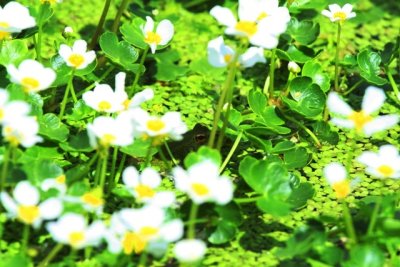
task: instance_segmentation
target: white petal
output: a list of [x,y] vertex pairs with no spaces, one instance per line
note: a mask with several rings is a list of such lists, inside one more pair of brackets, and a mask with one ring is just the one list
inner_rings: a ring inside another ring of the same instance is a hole
[[363,152],[356,160],[361,163],[368,166],[374,166],[377,164],[379,164],[379,158],[376,153],[369,151],[365,151],[367,152]]
[[239,61],[242,66],[242,67],[246,68],[254,66],[257,63],[265,63],[266,61],[264,54],[263,48],[259,47],[250,47],[246,52],[239,57]]
[[324,169],[324,175],[330,185],[340,182],[346,179],[347,177],[347,173],[345,168],[342,164],[335,162],[327,165]]
[[32,185],[29,181],[20,181],[16,186],[13,193],[14,198],[18,204],[23,205],[37,205],[39,201],[40,197],[38,189]]
[[126,73],[124,72],[119,72],[115,77],[115,92],[125,92],[125,85]]
[[62,44],[60,46],[59,52],[58,50],[59,54],[65,62],[68,62],[68,60],[72,53],[72,50],[68,45]]
[[50,198],[40,204],[39,206],[40,212],[40,216],[45,219],[54,219],[58,217],[62,212],[63,208],[62,201],[61,203],[60,199],[54,198]]
[[150,16],[146,16],[146,22],[143,28],[142,29],[142,30],[145,36],[147,33],[148,32],[153,32],[154,28],[154,21]]
[[349,116],[353,111],[353,109],[342,99],[340,97],[336,92],[332,92],[328,94],[327,102],[327,106],[330,111],[334,113],[346,116]]
[[151,187],[152,188],[154,188],[158,187],[161,183],[161,178],[158,172],[152,168],[150,167],[146,167],[142,172],[140,176],[140,183],[142,183]]
[[268,34],[263,34],[263,30],[261,28],[259,31],[250,38],[250,43],[254,45],[259,46],[266,49],[271,49],[276,48],[279,42],[279,41],[278,37]]
[[152,89],[148,88],[136,94],[135,94],[131,100],[129,106],[129,108],[139,107],[143,102],[150,100],[154,97],[154,93]]
[[1,192],[0,195],[1,202],[4,208],[10,213],[12,217],[15,217],[17,215],[18,211],[18,207],[14,200],[5,192]]
[[156,33],[160,35],[161,37],[161,42],[158,44],[161,45],[166,45],[172,38],[174,34],[174,27],[172,23],[168,20],[163,20],[158,24],[157,28]]
[[139,182],[139,173],[135,167],[131,166],[128,166],[123,172],[122,177],[124,184],[128,186],[128,187],[132,187],[136,186]]
[[362,109],[366,114],[370,114],[375,112],[379,110],[382,106],[383,105],[386,98],[385,94],[382,89],[376,87],[370,86],[366,89],[366,90],[362,103]]
[[186,239],[180,241],[176,243],[173,251],[175,256],[180,262],[189,263],[195,262],[201,260],[204,256],[206,252],[207,248],[205,243],[201,240],[195,239]]
[[214,197],[216,202],[220,205],[224,205],[228,203],[232,200],[233,196],[233,189],[234,191],[233,185],[230,179],[229,178],[221,177],[223,178],[219,178],[217,183],[216,184],[217,188],[215,188],[215,192]]
[[368,136],[370,136],[375,133],[378,132],[389,129],[395,126],[399,121],[399,116],[397,115],[387,115],[383,116],[379,116],[375,118],[371,121],[366,124],[363,129],[365,134]]
[[346,13],[346,14],[350,14],[353,8],[353,6],[351,4],[347,3],[342,7],[342,11]]
[[163,225],[161,232],[162,239],[168,242],[173,242],[183,237],[183,231],[184,227],[183,222],[179,219],[175,219]]
[[87,49],[87,44],[85,40],[78,40],[74,42],[72,49],[73,53],[81,54],[81,55],[85,53]]
[[210,14],[221,24],[226,26],[231,27],[235,26],[237,22],[231,10],[230,9],[219,6],[215,6],[210,10]]
[[158,192],[151,200],[148,204],[157,206],[163,208],[168,208],[174,204],[175,200],[175,194],[172,192],[162,191],[164,192]]
[[355,128],[354,122],[352,120],[337,118],[333,118],[329,121],[333,124],[340,127],[350,129]]

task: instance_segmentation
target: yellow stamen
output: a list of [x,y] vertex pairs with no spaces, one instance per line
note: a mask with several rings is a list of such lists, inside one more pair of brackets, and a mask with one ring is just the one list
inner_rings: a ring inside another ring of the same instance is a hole
[[387,165],[382,165],[377,168],[378,172],[382,174],[385,177],[389,177],[393,175],[395,171],[394,170],[391,166]]
[[1,121],[4,117],[4,109],[0,109],[0,119]]
[[104,201],[98,194],[98,192],[94,191],[95,192],[90,192],[86,193],[81,197],[82,201],[89,205],[94,207],[98,207],[102,205],[103,205]]
[[39,217],[40,213],[40,211],[38,207],[34,205],[30,205],[32,206],[19,206],[18,209],[18,217],[22,222],[27,224],[31,224]]
[[208,194],[209,193],[209,189],[204,185],[199,183],[194,183],[191,185],[193,190],[196,194],[200,196],[204,196]]
[[152,237],[158,233],[159,229],[149,226],[145,226],[140,229],[139,234],[145,238],[146,239],[148,239]]
[[350,191],[350,183],[346,180],[342,180],[344,181],[338,182],[333,184],[332,187],[336,194],[336,196],[338,199],[342,199],[349,195]]
[[257,21],[259,21],[269,16],[268,15],[266,12],[261,12],[257,19]]
[[123,102],[124,109],[125,107],[126,111],[128,109],[131,102],[131,100],[127,99]]
[[30,77],[26,77],[21,80],[22,87],[23,86],[26,92],[36,91],[40,84],[40,83],[37,79]]
[[161,41],[161,36],[159,34],[152,32],[147,32],[146,34],[145,41],[146,43],[151,44],[156,44],[158,45]]
[[83,64],[85,60],[83,56],[79,54],[71,54],[69,58],[68,59],[69,63],[74,67],[77,68]]
[[232,59],[232,55],[228,54],[226,54],[225,56],[224,54],[224,59],[226,63],[229,63]]
[[122,242],[123,252],[128,255],[131,254],[138,245],[138,243],[140,243],[138,235],[132,232],[126,232],[122,240]]
[[346,13],[342,11],[337,11],[339,12],[335,12],[333,15],[334,20],[335,19],[340,19],[338,20],[343,21],[347,19],[347,15]]
[[110,134],[104,134],[100,141],[100,143],[101,145],[106,147],[113,143],[116,139],[116,137],[114,135]]
[[155,194],[154,190],[148,186],[146,185],[141,184],[135,187],[135,189],[136,193],[138,194],[139,198],[152,198]]
[[255,22],[249,21],[241,21],[236,24],[235,29],[246,34],[246,35],[250,37],[256,33],[257,31],[257,26]]
[[102,100],[104,101],[99,102],[98,107],[98,108],[100,111],[104,111],[109,110],[112,106],[110,102],[106,101]]
[[81,231],[77,232],[71,232],[69,235],[69,242],[72,247],[76,247],[80,245],[85,238],[85,233]]
[[[0,31],[0,41],[2,40],[9,39],[11,37],[11,33],[3,30],[4,31]],[[9,28],[9,24],[6,22],[0,22],[0,28],[5,29]]]
[[60,184],[65,184],[66,178],[67,177],[63,174],[55,178],[56,182]]
[[369,115],[364,113],[363,111],[358,111],[360,112],[351,112],[353,113],[348,116],[348,119],[352,120],[354,122],[355,128],[357,131],[361,131],[364,127],[366,123],[370,122],[373,118]]
[[152,131],[157,132],[161,130],[166,126],[164,122],[160,119],[152,119],[154,120],[149,120],[147,123],[147,128]]

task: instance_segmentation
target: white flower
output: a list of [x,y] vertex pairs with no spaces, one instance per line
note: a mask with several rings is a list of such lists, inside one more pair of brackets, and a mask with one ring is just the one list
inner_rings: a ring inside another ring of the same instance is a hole
[[144,36],[144,40],[150,47],[152,53],[154,54],[156,50],[158,45],[165,45],[172,39],[174,32],[174,27],[172,23],[168,20],[162,20],[158,25],[155,32],[154,31],[154,22],[152,18],[148,16],[146,16],[146,21],[145,25],[141,27]]
[[165,248],[167,247],[160,244],[167,244],[175,241],[181,238],[183,234],[183,224],[181,220],[177,219],[166,221],[166,215],[164,210],[154,206],[144,206],[143,208],[137,209],[124,209],[117,213],[114,213],[111,223],[111,228],[106,237],[109,245],[108,248],[112,253],[119,253],[122,251],[126,254],[130,254],[133,252],[140,253],[150,246],[155,246],[158,244]]
[[81,204],[86,211],[93,212],[99,215],[103,212],[103,208],[105,202],[102,196],[102,191],[100,188],[96,188],[92,190],[87,192],[86,192],[82,195],[78,197],[74,196],[64,196],[63,199],[68,202]]
[[40,187],[43,191],[48,191],[51,189],[56,189],[60,194],[64,195],[66,192],[67,191],[66,178],[65,174],[62,174],[55,178],[49,178],[42,181]]
[[204,257],[205,254],[207,249],[206,245],[202,240],[196,239],[185,239],[176,243],[174,247],[174,254],[178,261],[184,263],[192,263],[196,262],[200,260]]
[[127,146],[133,143],[134,136],[133,135],[133,129],[130,121],[124,116],[117,116],[116,118],[101,116],[96,118],[95,118],[93,122],[88,124],[87,128],[90,144],[93,148],[97,148],[99,144],[103,147],[116,146]]
[[105,233],[105,227],[103,223],[99,221],[94,221],[88,226],[85,218],[83,215],[71,213],[66,213],[60,218],[55,222],[47,223],[46,227],[48,231],[54,240],[59,243],[64,244],[70,245],[73,249],[79,249],[90,246],[95,246],[99,245]]
[[143,202],[149,204],[156,205],[160,207],[166,208],[173,204],[175,200],[175,196],[173,192],[158,192],[154,190],[161,185],[161,178],[158,172],[152,168],[148,167],[143,170],[141,174],[137,171],[135,167],[130,166],[124,170],[122,175],[123,181],[127,189],[139,202]]
[[332,123],[340,127],[354,129],[360,133],[362,132],[369,136],[377,132],[385,130],[390,128],[397,124],[399,120],[399,115],[372,116],[373,113],[377,112],[384,103],[386,97],[382,89],[371,86],[369,86],[366,90],[362,103],[361,110],[359,111],[354,111],[347,103],[342,100],[336,92],[332,92],[328,95],[327,106],[330,111],[336,114],[340,115],[345,118],[335,118],[331,119]]
[[275,48],[278,44],[278,39],[279,35],[286,31],[286,28],[290,18],[287,8],[278,6],[278,0],[240,0],[238,13],[239,17],[239,21],[237,21],[231,10],[220,6],[215,6],[209,13],[221,24],[227,26],[225,33],[231,35],[247,37],[251,44],[268,49]]
[[41,137],[37,135],[39,130],[39,126],[38,123],[34,117],[30,117],[24,116],[26,117],[17,117],[12,120],[5,122],[2,131],[3,138],[13,146],[21,145],[24,147],[30,147],[34,145],[38,142],[42,141]]
[[224,205],[231,201],[233,196],[233,185],[230,179],[225,176],[219,176],[219,169],[217,165],[211,161],[207,160],[193,165],[186,171],[179,167],[175,167],[172,171],[176,187],[180,190],[187,193],[195,204],[201,204],[205,202],[216,202],[217,204]]
[[64,28],[64,33],[68,34],[72,34],[74,32],[72,27],[68,26]]
[[187,127],[185,123],[181,120],[181,116],[179,112],[168,112],[164,115],[162,117],[152,116],[147,112],[141,109],[136,109],[132,110],[131,115],[134,124],[135,130],[137,136],[157,138],[163,138],[168,137],[174,140],[180,140],[184,137],[182,135],[187,131]]
[[20,181],[16,186],[13,193],[13,199],[5,192],[1,192],[0,195],[1,201],[4,207],[12,218],[16,218],[22,222],[26,224],[32,225],[36,228],[39,227],[42,221],[56,218],[61,214],[63,207],[61,201],[55,198],[50,198],[46,200],[39,204],[40,200],[40,195],[38,190],[28,181]]
[[26,92],[37,92],[49,88],[56,78],[56,74],[53,69],[49,68],[45,68],[42,64],[34,60],[26,59],[20,64],[18,68],[13,65],[7,66],[7,72],[11,77],[11,81],[15,83],[19,84],[23,87]]
[[11,38],[11,33],[18,33],[25,29],[33,27],[36,25],[35,19],[29,14],[29,9],[17,2],[13,1],[7,3],[2,9],[0,6],[0,41]]
[[400,178],[400,157],[398,149],[392,145],[384,145],[379,148],[378,154],[370,151],[364,152],[356,159],[361,163],[367,166],[366,171],[369,174],[379,178]]
[[264,49],[261,47],[251,47],[244,52],[239,58],[239,62],[242,67],[244,68],[248,68],[253,66],[257,63],[266,63],[266,60],[264,54]]
[[293,73],[296,74],[300,72],[301,71],[301,67],[295,62],[294,61],[290,61],[288,64],[288,70]]
[[126,109],[134,109],[140,107],[141,104],[147,101],[152,99],[154,97],[154,93],[152,89],[148,88],[147,88],[142,91],[137,93],[133,96],[131,100],[128,100],[128,101],[125,106]]
[[329,10],[323,10],[321,14],[327,17],[332,21],[330,22],[335,22],[337,21],[342,22],[349,19],[356,17],[356,13],[351,11],[353,7],[351,4],[347,3],[342,8],[337,4],[333,4],[329,5]]
[[123,72],[121,72],[116,75],[115,80],[115,91],[107,84],[100,84],[95,87],[93,91],[89,91],[84,93],[82,97],[85,102],[85,104],[97,111],[102,112],[112,113],[121,111],[125,109],[126,102],[128,101],[128,96],[125,90],[125,80],[126,74]]
[[63,44],[60,47],[59,51],[59,55],[61,56],[68,66],[72,67],[76,69],[83,69],[85,68],[91,63],[95,60],[96,56],[95,52],[93,50],[89,51],[85,51],[87,50],[87,45],[86,41],[82,40],[76,40],[73,45],[72,48],[67,45]]
[[324,169],[324,176],[327,180],[327,181],[335,192],[338,199],[342,199],[346,197],[346,196],[350,194],[351,188],[350,182],[347,179],[347,173],[345,168],[342,164],[334,162],[327,165]]
[[235,51],[231,48],[228,46],[224,44],[224,41],[222,36],[220,36],[215,39],[211,40],[208,44],[208,60],[210,64],[211,65],[215,67],[226,67],[233,60],[235,55]]
[[16,119],[20,117],[24,117],[28,115],[30,111],[30,107],[26,102],[22,101],[13,101],[9,102],[9,95],[7,91],[3,89],[0,89],[0,124],[3,124]]

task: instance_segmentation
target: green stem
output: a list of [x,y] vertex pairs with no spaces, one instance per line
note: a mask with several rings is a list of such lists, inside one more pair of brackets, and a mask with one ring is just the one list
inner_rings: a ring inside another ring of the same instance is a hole
[[173,154],[167,142],[164,142],[164,145],[168,154],[172,161],[175,166],[178,166],[178,163]]
[[[96,82],[99,83],[107,77],[115,68],[113,65],[109,67]],[[82,90],[77,93],[77,97],[80,97],[84,93],[90,90],[96,86],[96,83],[93,83],[91,84]]]
[[48,265],[54,258],[63,247],[63,244],[57,244],[50,252],[42,262],[41,261],[37,267],[44,267],[48,266]]
[[348,237],[349,237],[351,245],[352,244],[357,244],[357,239],[355,230],[351,215],[346,202],[342,200],[343,215],[346,229]]
[[75,104],[78,100],[74,89],[73,81],[73,78],[75,73],[75,69],[74,68],[71,74],[71,79],[70,90],[72,98]]
[[398,99],[399,99],[400,96],[398,87],[397,86],[396,82],[395,82],[393,77],[388,68],[386,69],[386,73],[387,75],[389,80],[395,94],[395,98]]
[[90,171],[90,167],[95,163],[98,158],[98,153],[96,153],[85,166],[83,170],[78,173],[74,178],[74,179],[69,182],[73,182],[79,180],[83,177]]
[[290,121],[295,124],[307,133],[311,138],[314,142],[317,147],[321,147],[322,146],[319,140],[315,134],[309,129],[301,123],[296,120],[291,118],[288,116],[283,115],[285,118],[286,119]]
[[337,36],[336,48],[335,61],[335,76],[334,87],[335,91],[339,91],[339,54],[340,48],[341,30],[341,23],[339,22],[336,24],[338,25]]
[[30,227],[30,225],[26,224],[25,223],[23,230],[21,244],[21,251],[26,254],[29,241]]
[[38,22],[39,20],[38,27],[37,37],[36,50],[36,55],[39,62],[42,62],[41,51],[42,43],[43,27],[43,23],[42,19],[44,10],[44,6],[48,4],[46,3],[40,5],[39,9]]
[[151,139],[150,142],[150,144],[147,151],[145,159],[145,167],[148,167],[150,163],[152,157],[151,153],[152,153],[153,144],[151,143],[153,143],[153,139]]
[[196,218],[198,213],[199,205],[193,202],[191,207],[189,216],[188,227],[187,238],[190,239],[194,239],[195,237],[195,230]]
[[120,150],[116,147],[114,147],[113,152],[112,159],[112,163],[110,175],[108,188],[107,192],[111,192],[114,187],[114,178],[116,171],[116,164],[118,156],[118,151]]
[[257,197],[243,198],[235,198],[234,201],[239,204],[246,203],[250,203],[255,202],[263,197],[261,196],[255,196]]
[[109,155],[108,148],[105,149],[105,154],[103,155],[101,168],[100,177],[100,187],[103,191],[104,193],[104,188],[105,182],[107,171],[108,155]]
[[142,74],[142,71],[146,57],[150,48],[148,45],[144,50],[140,60],[139,66],[139,70],[135,75],[135,77],[132,86],[130,87],[129,94],[128,92],[129,97],[132,97],[136,92],[136,87]]
[[139,259],[138,267],[146,267],[147,265],[146,266],[148,256],[146,252],[144,251],[143,251]]
[[185,3],[182,5],[186,8],[189,8],[197,5],[202,4],[207,1],[209,0],[193,0],[187,3]]
[[121,17],[129,2],[129,0],[122,0],[121,4],[120,5],[113,23],[112,28],[112,32],[116,33],[118,29],[120,23]]
[[117,172],[114,179],[114,184],[118,184],[120,178],[122,173],[122,170],[124,166],[126,159],[127,155],[124,153],[123,152],[122,158],[119,165]]
[[237,148],[243,135],[243,131],[240,131],[235,140],[234,143],[231,148],[222,165],[219,170],[219,171],[221,174],[229,162]]
[[347,154],[347,158],[345,163],[345,167],[348,174],[349,175],[350,173],[352,162],[357,143],[358,136],[355,132],[354,134],[356,135],[351,139],[350,149]]
[[94,185],[97,186],[99,185],[101,169],[102,163],[103,161],[101,156],[99,156],[97,162],[95,174]]
[[171,169],[172,167],[170,163],[166,157],[163,151],[160,146],[158,147],[157,148],[158,152],[161,158],[166,165],[167,167],[167,169]]
[[271,101],[274,97],[274,77],[276,61],[276,49],[273,49],[272,52],[271,57],[269,79],[268,100]]
[[368,226],[367,235],[369,236],[373,233],[376,223],[378,215],[381,205],[381,198],[379,198],[375,204],[371,217],[370,222]]
[[106,0],[103,9],[99,22],[98,22],[96,30],[93,36],[90,44],[88,48],[88,50],[92,50],[96,45],[98,41],[98,39],[103,29],[104,24],[106,19],[107,13],[108,13],[111,2],[111,0]]
[[72,87],[73,79],[73,75],[72,73],[68,82],[65,92],[61,105],[59,116],[58,116],[60,120],[62,119],[65,111],[66,105],[68,101],[69,91],[70,93],[70,88]]
[[0,185],[0,192],[3,191],[6,185],[6,180],[8,173],[9,166],[10,160],[10,156],[12,152],[13,146],[11,145],[7,146],[6,145],[3,157],[2,167]]
[[350,89],[343,93],[344,96],[347,95],[357,88],[359,88],[357,87],[363,83],[363,80],[359,80],[358,82],[353,85]]
[[229,63],[228,69],[229,67],[228,74],[228,75],[222,90],[217,106],[215,113],[214,118],[213,124],[208,143],[208,146],[212,148],[214,147],[214,145],[218,128],[218,123],[220,119],[223,107],[229,90],[233,87],[237,66],[238,55],[236,54],[234,59],[230,65]]

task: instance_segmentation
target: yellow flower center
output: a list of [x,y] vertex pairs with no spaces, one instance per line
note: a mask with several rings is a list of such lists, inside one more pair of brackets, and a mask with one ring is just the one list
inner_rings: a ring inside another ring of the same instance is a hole
[[79,54],[71,54],[69,58],[68,59],[69,63],[74,67],[77,68],[83,64],[85,60],[83,56]]
[[343,21],[347,19],[347,15],[346,13],[342,11],[337,11],[339,12],[335,12],[333,15],[334,20],[335,19],[339,19],[337,20]]
[[114,135],[110,134],[104,134],[100,141],[100,144],[106,147],[113,143],[116,139],[116,137]]
[[71,232],[69,235],[69,242],[72,247],[76,247],[78,246],[84,241],[85,237],[85,233],[81,231],[76,231],[78,232]]
[[249,21],[241,21],[236,24],[235,29],[246,34],[246,35],[250,37],[250,36],[254,35],[257,31],[257,25],[255,22]]
[[269,16],[268,15],[266,12],[261,12],[258,17],[257,20],[258,21],[259,21]]
[[338,182],[333,184],[332,187],[336,194],[336,196],[338,199],[342,199],[346,197],[350,192],[350,183],[346,180],[342,180],[344,181]]
[[141,185],[136,186],[135,189],[136,193],[138,194],[139,198],[152,198],[155,194],[154,190],[151,188],[149,186],[140,184]]
[[60,184],[65,184],[66,178],[67,177],[63,174],[55,178],[56,182]]
[[227,64],[228,63],[232,60],[232,55],[231,54],[228,54],[224,55],[224,60]]
[[131,102],[131,100],[130,99],[126,99],[123,103],[123,105],[126,111],[128,109]]
[[366,114],[362,111],[358,111],[360,112],[354,112],[348,116],[348,119],[352,120],[354,122],[355,128],[357,131],[361,131],[365,125],[365,124],[369,122],[373,119],[370,115]]
[[387,165],[382,165],[377,168],[378,172],[382,174],[385,177],[389,177],[393,175],[395,171],[394,170],[391,166]]
[[98,107],[98,108],[100,111],[104,111],[109,110],[112,106],[110,102],[106,101],[102,100],[104,101],[99,102]]
[[196,194],[200,196],[204,196],[208,194],[209,193],[209,189],[203,184],[198,183],[194,183],[191,185],[193,190]]
[[0,119],[1,121],[4,117],[4,109],[0,109]]
[[[11,32],[4,31],[0,31],[0,41],[2,40],[9,39],[11,34],[9,33]],[[9,28],[9,24],[6,22],[0,22],[0,28],[6,29]]]
[[157,132],[162,130],[166,126],[164,122],[160,119],[152,119],[154,120],[149,120],[147,123],[147,128],[152,131]]
[[132,253],[135,250],[136,253],[138,253],[144,249],[145,245],[143,245],[144,243],[137,234],[136,234],[132,232],[126,232],[122,240],[122,245],[124,253],[128,255]]
[[34,205],[26,206],[21,205],[21,206],[18,207],[18,217],[22,222],[27,224],[31,224],[39,217],[40,213],[40,211],[38,207]]
[[36,91],[40,84],[40,83],[37,79],[30,77],[26,77],[21,80],[21,83],[24,88],[26,92],[35,91]]
[[42,4],[46,3],[53,4],[57,2],[57,0],[40,0]]
[[154,227],[148,226],[144,226],[146,227],[142,227],[139,232],[139,235],[145,238],[145,239],[149,239],[158,233],[159,229],[158,229]]
[[146,34],[145,41],[146,43],[151,44],[156,44],[158,45],[161,41],[161,36],[159,34],[152,32],[147,32]]
[[6,141],[8,141],[12,146],[17,147],[19,145],[20,141],[20,139],[16,133],[13,133],[13,129],[9,126],[6,126],[4,129],[5,135],[4,137]]
[[86,193],[81,197],[82,201],[89,205],[94,207],[98,207],[102,205],[103,205],[104,202],[102,198],[95,193],[93,192],[89,192],[87,193]]

